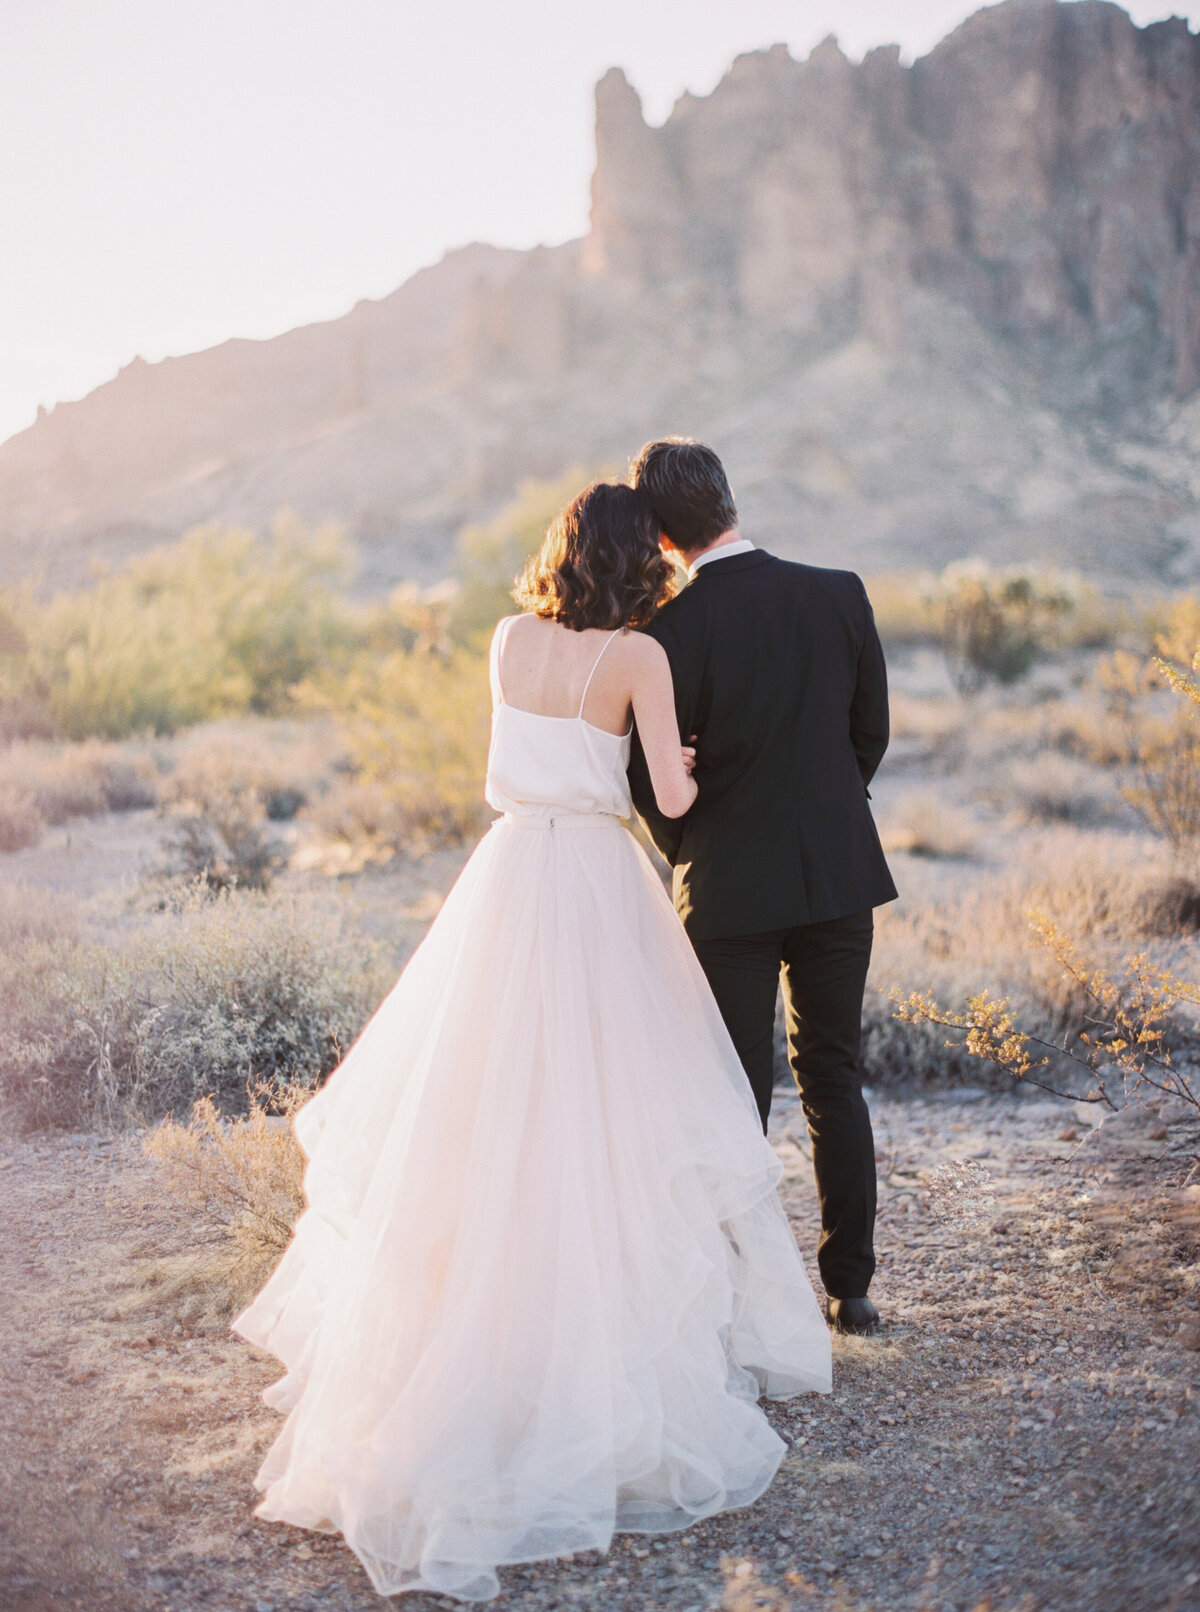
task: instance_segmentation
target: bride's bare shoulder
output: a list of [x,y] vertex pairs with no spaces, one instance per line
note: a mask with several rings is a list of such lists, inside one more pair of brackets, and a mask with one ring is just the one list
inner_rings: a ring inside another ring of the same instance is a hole
[[665,651],[655,639],[640,631],[625,631],[619,640],[622,656],[627,667],[634,674],[651,675],[669,666]]

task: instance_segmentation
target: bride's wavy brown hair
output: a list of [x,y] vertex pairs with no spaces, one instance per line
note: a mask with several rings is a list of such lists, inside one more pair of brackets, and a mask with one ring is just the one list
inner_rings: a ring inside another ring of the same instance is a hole
[[623,485],[597,481],[580,493],[553,522],[537,554],[529,561],[512,594],[522,609],[574,629],[644,627],[675,591],[674,570],[659,548],[659,528],[645,492]]

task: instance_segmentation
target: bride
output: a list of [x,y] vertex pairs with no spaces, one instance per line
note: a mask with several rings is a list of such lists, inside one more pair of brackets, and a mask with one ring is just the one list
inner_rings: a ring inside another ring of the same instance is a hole
[[670,573],[644,493],[603,482],[586,489],[558,519],[516,589],[524,613],[501,621],[490,651],[494,710],[486,798],[501,814],[470,859],[419,949],[341,1066],[295,1119],[306,1161],[306,1209],[278,1269],[234,1327],[287,1368],[265,1397],[287,1417],[259,1472],[260,1517],[344,1535],[381,1595],[416,1589],[483,1601],[499,1593],[498,1566],[609,1546],[614,1531],[665,1532],[755,1500],[771,1482],[784,1450],[757,1400],[830,1389],[830,1340],[775,1190],[780,1168],[762,1132],[754,1098],[698,963],[655,872],[621,820],[632,816],[626,778],[632,721],[637,721],[660,810],[679,817],[695,798],[692,751],[680,748],[667,657],[638,631],[670,593]]

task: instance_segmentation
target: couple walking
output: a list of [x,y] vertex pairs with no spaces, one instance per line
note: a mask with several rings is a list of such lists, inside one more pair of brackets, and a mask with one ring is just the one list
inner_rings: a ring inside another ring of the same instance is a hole
[[[643,448],[629,486],[593,485],[561,515],[516,587],[522,614],[501,621],[491,648],[493,723],[486,796],[501,815],[475,851],[417,952],[338,1071],[297,1116],[308,1207],[279,1266],[236,1329],[283,1361],[287,1373],[266,1396],[287,1418],[258,1476],[262,1517],[344,1534],[382,1594],[422,1589],[480,1601],[499,1593],[498,1566],[608,1545],[615,1530],[666,1532],[758,1498],[785,1452],[757,1401],[830,1389],[829,1327],[871,1331],[875,1154],[856,1061],[874,906],[895,896],[871,818],[866,787],[888,743],[886,676],[868,600],[857,576],[781,562],[743,539],[722,465],[705,445],[674,439]],[[773,1086],[773,1011],[782,975],[791,1061],[811,1134],[823,1223],[817,1261],[828,1299],[822,1316],[776,1192],[780,1167],[764,1136]],[[674,910],[647,858],[622,824],[637,808],[674,872]],[[667,552],[692,580],[676,597]]]

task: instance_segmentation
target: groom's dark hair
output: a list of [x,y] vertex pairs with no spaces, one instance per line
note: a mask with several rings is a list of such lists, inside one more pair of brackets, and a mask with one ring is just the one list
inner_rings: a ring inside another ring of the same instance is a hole
[[687,553],[706,548],[716,538],[737,525],[737,509],[720,459],[710,447],[694,439],[672,437],[646,443],[631,466],[630,483],[645,492],[659,525],[677,548]]

